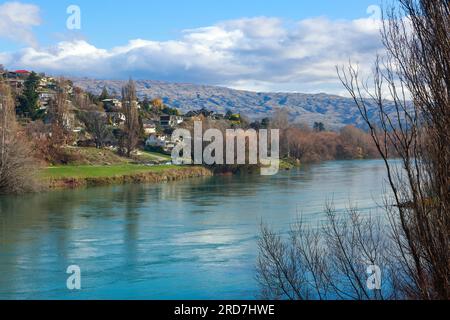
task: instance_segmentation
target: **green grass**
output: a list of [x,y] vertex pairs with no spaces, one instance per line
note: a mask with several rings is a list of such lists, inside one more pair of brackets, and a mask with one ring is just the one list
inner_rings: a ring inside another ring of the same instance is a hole
[[50,167],[42,170],[41,177],[44,179],[87,178],[107,178],[120,176],[124,176],[148,172],[161,172],[170,169],[175,170],[182,167],[173,165],[153,166],[138,165],[128,164],[122,165],[100,166],[64,166]]
[[171,156],[159,153],[146,151],[139,151],[140,155],[138,156],[137,156],[139,160],[143,161],[147,161],[154,162],[152,161],[161,162],[167,162],[172,160],[171,157]]
[[106,166],[115,165],[124,165],[136,162],[144,164],[147,163],[163,163],[171,161],[171,157],[170,156],[158,153],[139,150],[137,155],[133,155],[132,159],[120,156],[114,151],[107,149],[98,149],[91,147],[65,147],[64,152],[68,155],[69,161],[68,165],[79,166],[102,165]]

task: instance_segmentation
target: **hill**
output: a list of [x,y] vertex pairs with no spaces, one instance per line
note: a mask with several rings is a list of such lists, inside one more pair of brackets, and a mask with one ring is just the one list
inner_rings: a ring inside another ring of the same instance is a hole
[[[278,93],[253,92],[237,90],[221,87],[180,83],[170,83],[148,80],[136,80],[138,94],[139,98],[162,98],[168,106],[177,108],[184,112],[204,108],[224,114],[227,110],[243,114],[252,119],[260,119],[271,115],[276,108],[283,108],[288,110],[292,120],[305,123],[311,125],[315,122],[322,122],[329,128],[338,128],[350,124],[360,127],[365,127],[353,99],[327,94]],[[75,85],[94,94],[100,94],[104,86],[109,92],[118,96],[125,81],[116,80],[73,79]],[[375,106],[371,108],[371,112],[375,112]]]

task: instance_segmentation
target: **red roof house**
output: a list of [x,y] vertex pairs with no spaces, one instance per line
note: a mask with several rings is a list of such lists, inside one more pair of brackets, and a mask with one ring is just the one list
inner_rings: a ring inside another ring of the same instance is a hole
[[13,73],[25,75],[28,74],[32,73],[26,70],[17,70]]

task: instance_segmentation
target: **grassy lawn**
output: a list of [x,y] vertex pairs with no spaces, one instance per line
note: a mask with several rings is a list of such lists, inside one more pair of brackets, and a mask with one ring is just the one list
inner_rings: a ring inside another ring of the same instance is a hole
[[175,170],[182,167],[173,165],[155,166],[151,166],[127,164],[122,165],[100,166],[64,166],[50,167],[42,170],[41,175],[43,179],[53,179],[76,178],[103,178],[123,176],[147,172],[161,172],[168,169],[172,169]]
[[67,155],[69,155],[69,158],[73,158],[70,165],[84,166],[82,165],[117,165],[128,164],[131,160],[118,155],[113,151],[106,149],[100,149],[85,147],[66,147],[64,150]]
[[147,163],[163,163],[171,161],[171,157],[167,155],[158,153],[139,150],[133,155],[132,159],[120,156],[115,151],[107,149],[98,149],[91,147],[66,147],[64,150],[70,160],[70,165],[77,166],[104,165],[104,166],[117,165],[126,165],[132,162]]
[[152,152],[146,151],[139,151],[138,159],[142,161],[148,161],[153,162],[151,161],[162,162],[167,162],[172,160],[171,157],[171,156],[159,153]]

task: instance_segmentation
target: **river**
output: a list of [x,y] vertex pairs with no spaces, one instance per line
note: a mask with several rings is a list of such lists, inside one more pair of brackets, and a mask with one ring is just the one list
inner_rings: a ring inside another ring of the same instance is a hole
[[[61,191],[15,197],[0,197],[0,299],[258,299],[258,287],[255,277],[255,266],[258,252],[257,241],[261,220],[278,230],[286,232],[300,214],[313,228],[324,219],[323,208],[327,201],[333,200],[337,209],[342,211],[352,203],[365,212],[379,213],[378,205],[381,201],[385,176],[384,163],[378,160],[328,162],[281,173],[270,178],[256,175],[200,178],[164,184],[132,185]],[[69,291],[66,286],[66,268],[71,265],[78,265],[81,271],[81,290]]]

